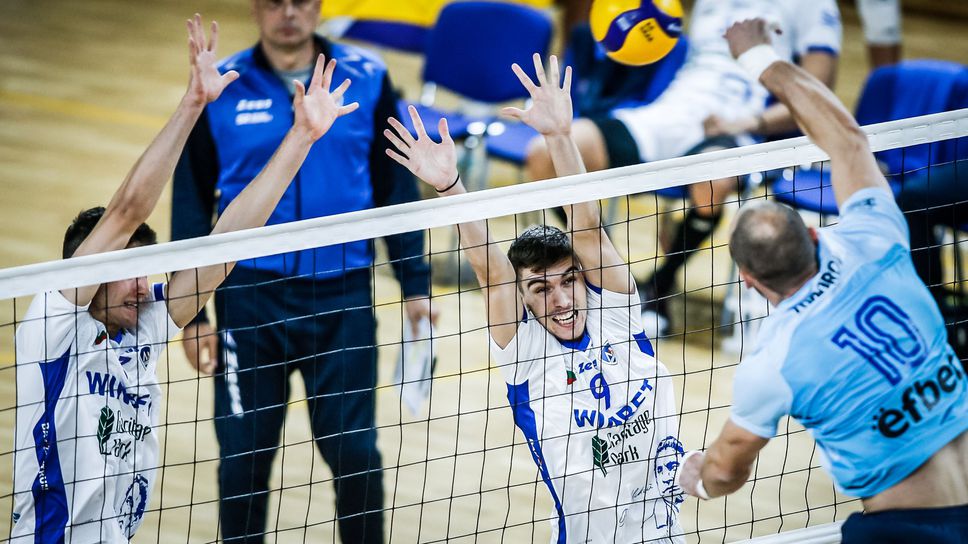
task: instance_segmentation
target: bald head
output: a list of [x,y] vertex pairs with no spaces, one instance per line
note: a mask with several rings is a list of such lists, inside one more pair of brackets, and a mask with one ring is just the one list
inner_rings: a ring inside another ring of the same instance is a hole
[[773,202],[764,201],[742,207],[735,220],[729,242],[730,251],[738,266],[765,286],[779,293],[784,293],[795,287],[815,265],[815,244],[800,215],[787,206]]

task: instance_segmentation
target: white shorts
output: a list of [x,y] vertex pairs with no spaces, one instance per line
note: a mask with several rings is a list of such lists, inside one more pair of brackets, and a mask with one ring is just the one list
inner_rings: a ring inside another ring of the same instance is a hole
[[612,115],[627,127],[638,147],[640,158],[643,162],[668,159],[683,156],[706,139],[703,124],[704,120],[712,114],[727,120],[757,115],[765,109],[766,91],[759,84],[751,84],[745,74],[713,72],[697,67],[682,69],[667,90],[654,102],[645,106],[615,110]]

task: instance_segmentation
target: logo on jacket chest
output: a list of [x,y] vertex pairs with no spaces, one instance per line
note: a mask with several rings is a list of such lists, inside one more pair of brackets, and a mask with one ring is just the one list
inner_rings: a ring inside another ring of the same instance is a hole
[[235,109],[236,113],[235,122],[236,126],[270,123],[274,119],[273,115],[268,111],[271,107],[273,102],[270,98],[254,100],[244,99],[238,101]]

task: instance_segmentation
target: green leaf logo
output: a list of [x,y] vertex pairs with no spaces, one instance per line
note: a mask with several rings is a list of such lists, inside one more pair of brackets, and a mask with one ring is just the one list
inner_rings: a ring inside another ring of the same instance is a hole
[[101,409],[98,426],[97,437],[99,442],[100,452],[103,454],[107,454],[107,444],[113,432],[115,419],[113,412],[106,406]]
[[608,463],[608,446],[606,441],[596,436],[592,438],[592,444],[594,460],[594,465],[602,470],[603,474],[607,476],[607,472],[604,465]]

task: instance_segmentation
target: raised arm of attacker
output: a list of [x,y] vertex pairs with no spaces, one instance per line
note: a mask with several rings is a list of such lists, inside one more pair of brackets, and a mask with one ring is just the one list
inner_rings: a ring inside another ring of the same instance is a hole
[[[296,90],[293,101],[294,123],[266,166],[231,203],[221,215],[212,232],[216,234],[261,226],[266,222],[305,159],[312,145],[327,132],[337,118],[352,112],[358,108],[357,102],[341,106],[343,95],[350,85],[350,80],[345,80],[333,91],[329,91],[336,64],[336,60],[325,61],[324,55],[319,55],[308,90],[299,81],[295,81]],[[188,323],[205,304],[215,288],[221,283],[232,269],[235,263],[176,272],[168,285],[168,309],[173,321],[180,327]]]
[[[506,255],[494,242],[490,235],[485,221],[475,221],[458,225],[460,242],[484,292],[490,335],[501,348],[506,347],[513,338],[524,307],[516,285],[515,271]],[[467,193],[458,175],[454,142],[450,136],[446,119],[441,119],[438,126],[442,141],[438,144],[429,137],[415,108],[411,105],[408,110],[417,135],[416,140],[397,119],[390,117],[388,121],[393,130],[385,129],[384,134],[396,150],[387,149],[387,155],[408,169],[417,177],[434,188],[440,197]]]
[[[763,70],[759,79],[782,103],[789,107],[803,132],[831,157],[832,181],[838,205],[842,205],[852,194],[861,189],[873,187],[890,190],[869,149],[866,137],[850,114],[826,86],[803,70],[789,63],[779,60],[770,47],[767,26],[762,19],[753,19],[734,24],[725,32],[732,54],[752,71]],[[769,442],[728,420],[719,436],[705,453],[691,452],[684,458],[679,471],[680,485],[686,493],[704,498],[710,498],[732,493],[747,481],[757,454]],[[748,52],[750,56],[739,58]]]
[[758,78],[761,83],[790,109],[799,127],[812,141],[830,156],[832,183],[837,204],[842,205],[852,194],[861,189],[875,186],[890,192],[890,188],[881,172],[869,147],[867,138],[852,115],[826,86],[801,68],[779,59],[771,49],[768,29],[764,19],[753,19],[734,24],[725,33],[731,52],[744,65],[769,62],[771,58],[775,60],[767,65]]
[[[512,69],[531,96],[532,105],[526,110],[510,107],[502,109],[502,114],[526,123],[544,136],[557,176],[565,176],[585,173],[586,169],[577,146],[572,136],[571,67],[566,67],[562,81],[557,58],[551,55],[549,71],[546,75],[540,55],[533,55],[537,84],[515,63]],[[565,207],[574,249],[581,263],[585,278],[594,285],[619,293],[631,293],[634,286],[627,263],[615,248],[601,224],[599,202],[595,200]]]
[[[168,122],[137,161],[113,196],[99,222],[74,253],[74,257],[100,253],[125,248],[136,229],[148,219],[173,172],[181,150],[204,107],[219,96],[224,88],[238,77],[238,72],[231,71],[221,75],[216,68],[216,48],[218,36],[218,24],[212,21],[210,41],[206,39],[200,14],[187,21],[190,69],[189,87]],[[94,285],[61,291],[64,297],[80,307],[91,302],[98,288]]]

